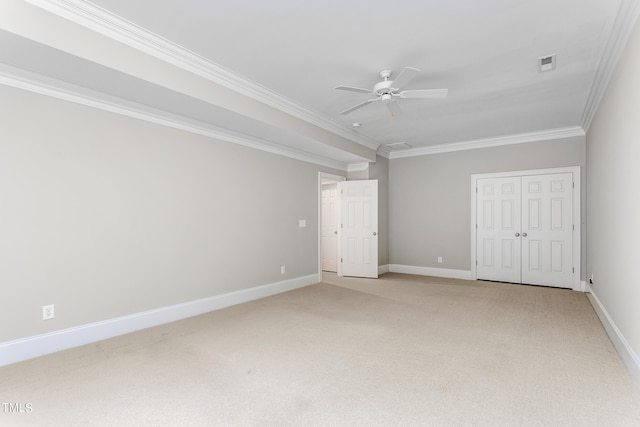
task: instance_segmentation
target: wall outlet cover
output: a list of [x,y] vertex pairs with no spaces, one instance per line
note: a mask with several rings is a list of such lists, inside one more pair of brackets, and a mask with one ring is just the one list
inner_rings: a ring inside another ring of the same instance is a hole
[[52,319],[55,317],[55,313],[54,306],[53,304],[49,305],[46,305],[42,307],[42,316],[43,320],[47,320]]

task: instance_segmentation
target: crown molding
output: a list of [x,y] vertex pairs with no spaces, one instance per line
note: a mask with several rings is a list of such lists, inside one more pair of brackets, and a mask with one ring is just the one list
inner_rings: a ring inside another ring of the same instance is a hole
[[581,127],[587,132],[596,113],[600,103],[606,91],[607,87],[629,38],[640,15],[640,2],[636,0],[622,0],[620,4],[616,18],[599,64],[596,73],[581,119]]
[[460,142],[422,147],[389,153],[389,159],[395,159],[451,152],[516,144],[580,136],[584,136],[586,132],[579,126],[570,127],[540,131],[527,133],[515,134],[491,138],[480,139]]
[[293,116],[375,151],[379,145],[375,140],[352,132],[339,124],[304,107],[299,104],[276,93],[227,69],[216,64],[209,60],[112,13],[105,9],[83,0],[26,0],[27,2],[143,52],[179,67]]
[[377,151],[377,154],[384,158],[389,159],[391,159],[391,151],[387,148],[385,147],[381,144]]
[[310,163],[346,172],[350,168],[348,164],[298,150],[266,140],[209,124],[193,120],[171,113],[139,104],[39,75],[6,65],[0,64],[0,84],[83,105],[129,117],[213,138],[218,140],[240,145]]

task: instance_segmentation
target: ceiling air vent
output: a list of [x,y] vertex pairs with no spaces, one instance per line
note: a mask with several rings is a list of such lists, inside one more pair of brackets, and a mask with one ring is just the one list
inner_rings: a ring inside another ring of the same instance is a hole
[[405,142],[395,142],[397,143],[392,143],[386,144],[386,148],[387,147],[391,150],[395,150],[411,148],[411,145]]
[[538,64],[539,72],[542,72],[554,70],[556,67],[556,54],[554,54],[547,56],[538,58]]

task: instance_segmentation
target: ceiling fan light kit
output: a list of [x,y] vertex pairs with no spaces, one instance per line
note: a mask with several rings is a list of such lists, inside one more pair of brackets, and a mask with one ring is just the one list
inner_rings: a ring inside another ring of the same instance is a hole
[[383,80],[374,85],[372,90],[344,85],[338,86],[335,89],[375,95],[376,98],[369,99],[345,110],[339,113],[345,115],[376,101],[384,101],[393,117],[398,110],[394,98],[399,98],[403,99],[408,98],[431,99],[447,97],[448,89],[405,90],[399,91],[405,86],[420,72],[419,68],[407,67],[393,80],[389,80],[392,74],[391,70],[383,70],[378,73]]

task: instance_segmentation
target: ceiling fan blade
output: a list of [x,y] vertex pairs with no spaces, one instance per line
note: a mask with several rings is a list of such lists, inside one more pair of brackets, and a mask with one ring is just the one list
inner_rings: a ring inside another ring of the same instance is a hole
[[400,89],[410,82],[414,78],[421,72],[420,70],[412,67],[406,67],[393,81],[392,87],[396,89]]
[[369,89],[365,89],[356,87],[346,86],[341,85],[334,88],[336,89],[361,93],[367,93],[369,94],[374,93],[373,90]]
[[386,103],[386,104],[392,118],[393,117],[402,112],[398,104],[395,100],[392,100]]
[[379,100],[381,98],[373,98],[375,99],[370,99],[356,105],[345,110],[339,113],[342,115],[345,115],[350,113],[371,103]]
[[401,98],[420,98],[427,99],[438,98],[442,98],[446,97],[448,93],[448,89],[430,89],[426,90],[409,90],[401,92],[397,95]]

